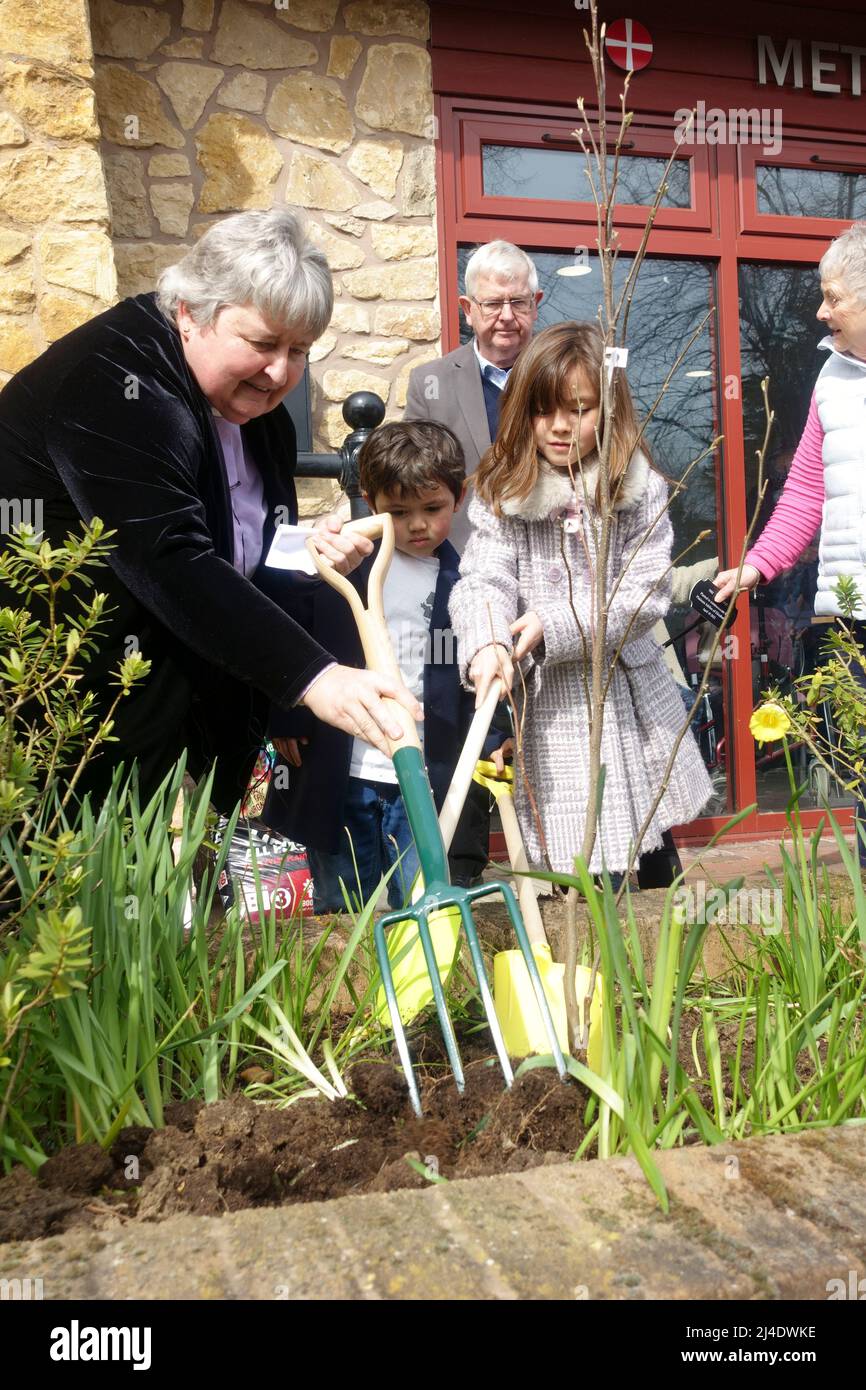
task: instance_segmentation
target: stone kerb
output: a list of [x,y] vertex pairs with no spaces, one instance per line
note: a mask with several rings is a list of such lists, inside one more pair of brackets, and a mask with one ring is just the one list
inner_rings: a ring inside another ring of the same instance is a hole
[[[111,228],[120,294],[143,293],[212,221],[231,211],[285,204],[302,209],[311,236],[329,258],[338,291],[334,321],[312,352],[314,448],[331,452],[346,438],[341,404],[352,390],[373,389],[386,400],[387,418],[400,417],[405,401],[409,370],[439,354],[438,268],[435,223],[434,124],[427,0],[149,0],[89,0],[96,65],[96,94],[111,212]],[[302,511],[318,510],[334,501],[335,484],[302,482]]]
[[93,53],[86,0],[0,0],[0,386],[53,341],[107,307],[116,297],[114,258],[108,230],[109,213],[94,96]]
[[762,1137],[705,1148],[699,1145],[655,1154],[670,1197],[670,1214],[663,1215],[634,1157],[540,1165],[523,1172],[442,1184],[426,1190],[343,1197],[332,1202],[240,1211],[219,1217],[185,1216],[100,1231],[72,1230],[65,1235],[0,1247],[0,1276],[9,1281],[43,1279],[45,1300],[143,1299],[516,1301],[557,1300],[583,1304],[601,1300],[822,1300],[863,1296],[865,1191],[862,1175],[866,1144],[862,1127],[844,1126],[838,1129]]

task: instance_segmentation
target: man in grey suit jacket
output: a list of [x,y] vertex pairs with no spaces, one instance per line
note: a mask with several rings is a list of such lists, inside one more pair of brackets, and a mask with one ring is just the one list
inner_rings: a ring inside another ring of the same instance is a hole
[[[479,247],[467,261],[464,293],[460,298],[460,306],[475,335],[473,340],[432,363],[423,364],[410,373],[405,419],[429,419],[448,426],[459,439],[465,454],[467,477],[473,474],[495,435],[499,412],[499,398],[512,366],[532,335],[541,297],[536,269],[530,258],[514,244],[499,240]],[[470,532],[464,509],[456,516],[449,538],[461,553]]]
[[[479,247],[467,261],[464,292],[459,302],[475,338],[435,362],[419,366],[410,375],[404,419],[428,419],[449,426],[463,446],[467,477],[472,475],[496,434],[499,416],[499,398],[518,355],[531,338],[542,293],[538,291],[537,270],[530,258],[513,244],[500,240]],[[488,793],[473,782],[448,855],[453,883],[477,882],[487,864],[490,810]],[[465,506],[456,516],[448,538],[460,553],[464,549],[470,532]]]

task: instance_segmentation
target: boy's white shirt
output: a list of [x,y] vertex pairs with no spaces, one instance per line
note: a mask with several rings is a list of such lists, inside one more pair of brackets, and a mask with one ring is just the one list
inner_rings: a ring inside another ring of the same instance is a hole
[[[423,704],[423,672],[439,566],[438,557],[409,556],[395,550],[383,590],[384,613],[393,650],[405,684],[415,697]],[[392,760],[362,740],[354,738],[349,776],[367,781],[397,783]],[[417,727],[423,745],[423,724],[419,723]]]

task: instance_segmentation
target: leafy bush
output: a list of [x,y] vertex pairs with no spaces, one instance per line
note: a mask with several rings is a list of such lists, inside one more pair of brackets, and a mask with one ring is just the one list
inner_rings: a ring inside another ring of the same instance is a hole
[[[90,962],[89,935],[78,900],[90,846],[73,827],[77,812],[76,785],[89,762],[111,738],[116,706],[150,668],[138,652],[126,658],[116,672],[117,694],[103,716],[96,710],[92,692],[81,693],[82,670],[97,645],[106,602],[105,594],[94,592],[90,570],[103,564],[109,547],[102,523],[97,520],[78,537],[70,535],[62,546],[52,546],[27,526],[9,537],[0,559],[0,583],[22,599],[20,606],[0,609],[0,943],[0,1069],[12,1065],[10,1049],[19,1029],[28,1030],[38,1010],[52,999],[67,998],[81,988]],[[17,1065],[0,1102],[1,1130]]]

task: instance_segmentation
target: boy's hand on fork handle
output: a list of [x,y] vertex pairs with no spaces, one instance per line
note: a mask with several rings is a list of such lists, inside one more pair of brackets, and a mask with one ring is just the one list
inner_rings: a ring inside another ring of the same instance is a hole
[[310,535],[321,557],[340,574],[346,576],[352,573],[364,559],[372,553],[374,548],[372,541],[361,533],[345,528],[344,519],[334,514],[319,519]]

